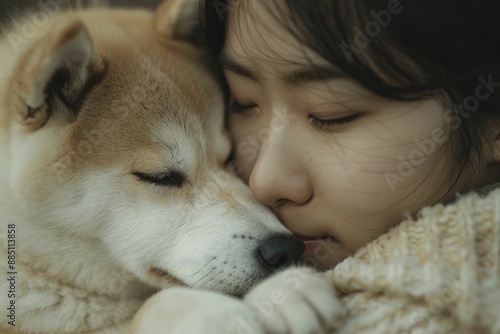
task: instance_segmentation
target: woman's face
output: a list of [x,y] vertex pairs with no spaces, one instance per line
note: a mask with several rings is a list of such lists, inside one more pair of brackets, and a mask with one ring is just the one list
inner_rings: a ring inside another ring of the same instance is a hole
[[[241,176],[259,200],[270,207],[288,229],[307,241],[303,262],[324,270],[332,267],[359,248],[402,220],[406,213],[412,214],[424,206],[451,199],[454,192],[464,188],[464,181],[460,182],[449,192],[457,174],[458,165],[451,156],[451,146],[448,140],[459,124],[437,99],[413,102],[392,101],[377,96],[351,80],[341,77],[324,78],[316,71],[329,65],[300,45],[268,17],[257,1],[250,1],[245,9],[249,16],[234,10],[230,15],[226,43],[221,58],[235,103],[229,112],[228,125],[234,141],[235,159]],[[479,186],[494,181],[499,175],[491,167],[475,165],[478,176],[471,186]]]

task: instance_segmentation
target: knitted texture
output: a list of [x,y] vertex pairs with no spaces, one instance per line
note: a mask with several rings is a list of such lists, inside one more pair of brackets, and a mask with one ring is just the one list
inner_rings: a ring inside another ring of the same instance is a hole
[[345,325],[338,333],[346,334],[408,333],[500,333],[500,189],[496,189],[484,197],[474,193],[458,198],[456,202],[445,206],[441,204],[423,209],[417,220],[407,219],[398,226],[369,244],[327,273],[340,293],[348,315]]

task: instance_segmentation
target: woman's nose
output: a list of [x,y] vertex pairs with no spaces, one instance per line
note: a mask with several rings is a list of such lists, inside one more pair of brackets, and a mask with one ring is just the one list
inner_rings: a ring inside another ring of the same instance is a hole
[[287,202],[291,202],[296,205],[301,205],[306,203],[311,199],[312,193],[312,189],[307,174],[300,171],[300,164],[297,160],[301,156],[300,152],[293,152],[290,147],[279,147],[278,143],[270,142],[262,145],[256,162],[250,175],[249,181],[249,185],[252,191],[259,201],[270,207],[275,207]]

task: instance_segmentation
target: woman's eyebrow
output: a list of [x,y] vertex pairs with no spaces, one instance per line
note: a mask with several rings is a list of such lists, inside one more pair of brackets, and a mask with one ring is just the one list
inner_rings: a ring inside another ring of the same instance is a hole
[[238,75],[251,79],[255,81],[260,81],[259,75],[243,64],[237,61],[231,57],[226,54],[221,53],[218,60],[223,69],[228,70]]
[[[335,69],[330,66],[315,65],[311,66],[300,65],[296,65],[300,68],[279,76],[280,80],[289,85],[296,86],[300,86],[308,83],[325,81],[342,78],[346,78],[346,75]],[[236,60],[223,52],[219,57],[219,62],[223,69],[230,71],[240,76],[257,81],[262,81],[262,76],[257,72],[251,69],[246,65]]]
[[283,80],[289,84],[294,85],[303,85],[314,82],[318,82],[327,81],[335,79],[346,78],[347,76],[336,70],[330,67],[313,66],[311,67],[305,67],[302,69],[296,70],[284,76]]

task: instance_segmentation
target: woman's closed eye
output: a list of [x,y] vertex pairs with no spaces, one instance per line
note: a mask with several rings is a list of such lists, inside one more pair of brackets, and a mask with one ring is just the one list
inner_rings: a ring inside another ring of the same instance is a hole
[[233,113],[241,113],[254,108],[257,107],[258,107],[257,104],[250,102],[240,102],[236,100],[233,98],[230,102],[229,107],[229,111]]
[[325,129],[325,130],[338,128],[347,126],[359,119],[363,114],[361,113],[351,115],[347,116],[338,118],[319,118],[315,116],[311,115],[309,116],[309,120],[312,125],[320,129]]
[[[346,116],[336,117],[321,117],[313,115],[309,115],[309,122],[317,128],[324,130],[331,130],[349,125],[359,119],[364,113],[362,112],[355,112]],[[243,114],[253,110],[254,109],[259,107],[256,103],[250,102],[243,102],[239,101],[233,97],[229,104],[229,112],[237,114]]]

